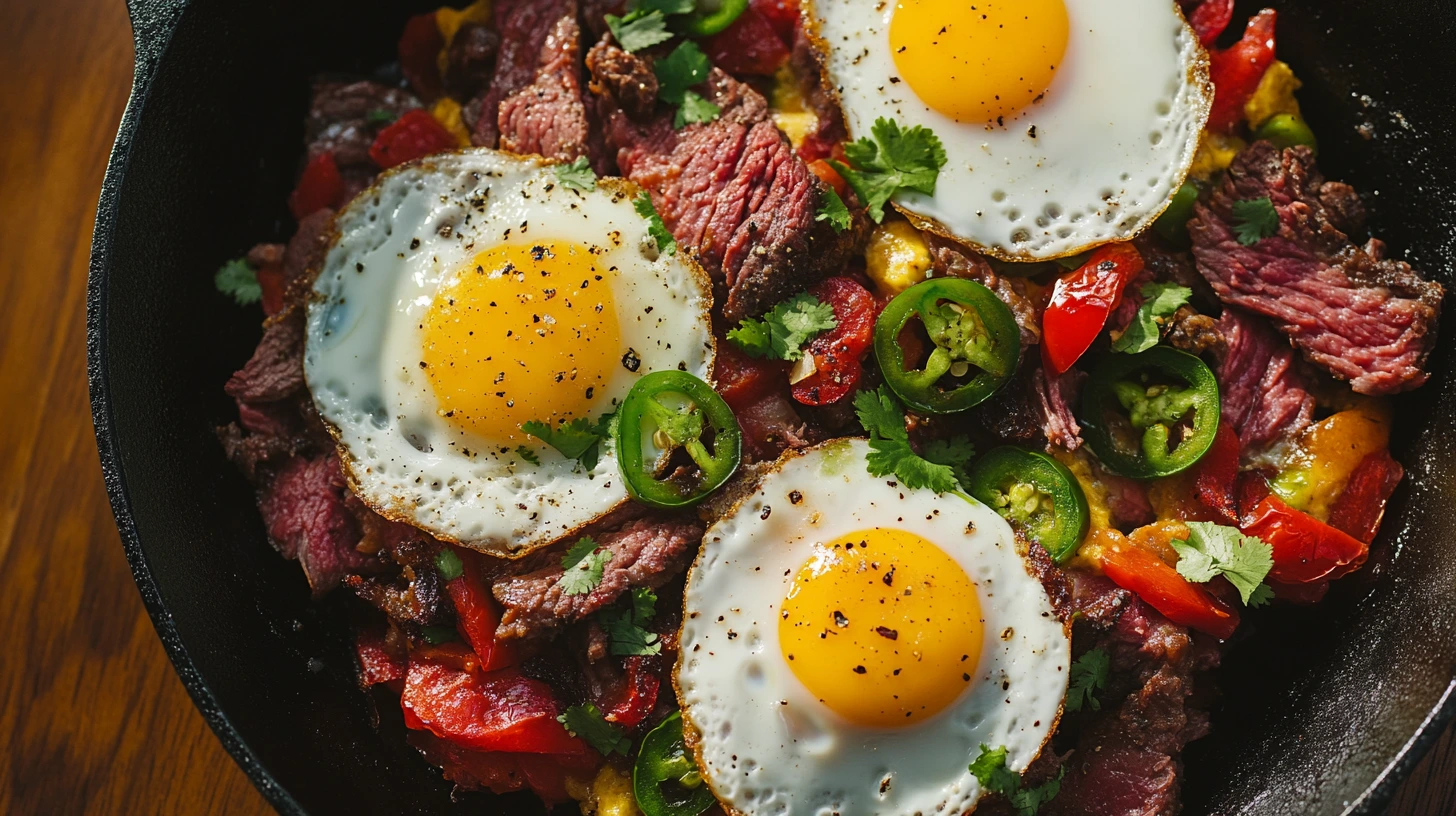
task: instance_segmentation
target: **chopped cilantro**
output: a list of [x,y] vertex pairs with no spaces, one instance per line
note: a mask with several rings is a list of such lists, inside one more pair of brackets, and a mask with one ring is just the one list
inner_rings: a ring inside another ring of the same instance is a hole
[[661,10],[646,10],[638,8],[621,17],[610,14],[605,15],[605,21],[621,48],[629,52],[634,52],[671,39],[672,35],[666,28],[666,17]]
[[589,536],[583,536],[564,555],[561,562],[564,572],[558,584],[561,588],[564,595],[570,596],[589,594],[601,583],[606,563],[612,559],[614,553],[610,550],[598,550],[598,544]]
[[652,590],[640,587],[633,589],[627,606],[614,606],[599,612],[598,617],[609,638],[611,654],[619,656],[650,655],[661,653],[660,635],[646,628],[655,613],[656,595]]
[[525,462],[535,465],[539,465],[540,461],[536,452],[524,445],[519,445],[516,449],[517,455]]
[[582,739],[594,749],[605,756],[615,752],[626,757],[631,747],[631,741],[621,728],[605,720],[599,709],[590,702],[567,708],[557,719],[569,733]]
[[233,298],[240,305],[249,305],[259,302],[262,296],[262,291],[255,272],[245,259],[239,258],[226,262],[216,273],[214,279],[215,285],[218,291]]
[[710,122],[718,118],[722,109],[716,104],[706,99],[694,91],[689,90],[684,92],[682,103],[674,117],[674,127],[679,129],[688,124]]
[[687,123],[708,122],[716,118],[720,112],[719,107],[688,88],[706,81],[712,64],[695,42],[684,40],[669,55],[655,62],[653,70],[658,80],[658,96],[663,102],[678,107],[674,122],[674,128],[681,128]]
[[370,124],[386,124],[394,122],[397,118],[397,114],[390,110],[382,108],[370,110],[366,115],[366,122]]
[[1233,202],[1232,213],[1235,219],[1234,230],[1240,244],[1249,246],[1278,232],[1280,224],[1278,213],[1268,196],[1257,199]]
[[934,463],[916,454],[909,443],[903,408],[896,397],[883,384],[873,391],[863,390],[856,394],[854,404],[859,421],[869,434],[871,453],[866,457],[868,473],[877,476],[894,475],[905,487],[913,489],[928,488],[940,494],[958,489],[956,469],[949,465]]
[[597,178],[586,157],[582,156],[568,164],[557,164],[554,169],[557,180],[563,187],[583,192],[595,191]]
[[1112,351],[1133,354],[1140,353],[1158,344],[1162,324],[1187,302],[1193,290],[1173,283],[1154,282],[1145,284],[1139,289],[1145,299],[1138,309],[1133,319],[1121,336],[1111,343]]
[[948,159],[939,138],[930,130],[918,125],[904,130],[893,120],[882,117],[877,119],[871,129],[871,138],[863,138],[843,146],[850,166],[837,161],[830,162],[856,193],[875,221],[880,223],[884,216],[884,205],[900,190],[909,190],[929,194],[934,194],[939,171]]
[[944,465],[951,468],[955,478],[961,486],[970,483],[967,467],[970,461],[975,455],[975,447],[965,435],[956,435],[948,438],[933,440],[925,445],[923,456],[926,460],[937,465]]
[[673,236],[656,210],[649,194],[644,190],[633,201],[634,210],[648,221],[648,231],[656,242],[660,252],[664,252],[670,255],[676,253],[677,246]]
[[968,768],[986,791],[1004,795],[1021,816],[1035,816],[1040,806],[1054,798],[1059,792],[1061,779],[1066,769],[1061,770],[1055,779],[1036,787],[1023,789],[1020,775],[1006,768],[1007,751],[1004,746],[992,749],[983,743],[980,747],[981,752]]
[[1011,804],[1016,808],[1021,816],[1035,816],[1041,806],[1056,797],[1060,790],[1060,782],[1065,773],[1065,766],[1058,773],[1057,777],[1036,787],[1022,789],[1010,795]]
[[1262,583],[1252,591],[1246,604],[1247,607],[1258,607],[1266,605],[1272,600],[1274,596],[1272,588],[1268,584]]
[[1245,606],[1268,602],[1269,592],[1257,592],[1272,566],[1272,546],[1256,537],[1242,535],[1238,529],[1208,522],[1187,522],[1190,534],[1186,541],[1174,540],[1170,542],[1179,556],[1177,572],[1190,581],[1203,583],[1221,574],[1237,589]]
[[1087,651],[1070,666],[1069,685],[1065,703],[1066,710],[1075,712],[1087,707],[1094,711],[1100,710],[1100,703],[1095,693],[1108,685],[1110,672],[1110,658],[1104,649],[1098,647]]
[[539,420],[530,420],[520,426],[524,432],[539,439],[557,450],[564,458],[576,460],[583,469],[592,470],[597,465],[601,441],[609,437],[613,412],[608,412],[593,422],[584,417],[573,419],[568,422],[559,422],[556,429]]
[[837,327],[837,323],[832,306],[821,302],[812,294],[802,293],[777,305],[761,320],[749,318],[741,321],[739,327],[728,332],[726,337],[751,357],[770,358],[792,361],[802,358],[802,346],[820,333]]
[[819,207],[815,217],[815,221],[828,221],[837,233],[849,229],[852,222],[850,213],[842,199],[834,189],[825,185],[825,196]]
[[462,560],[449,546],[442,548],[435,558],[435,565],[441,577],[447,581],[454,580],[463,575],[464,567]]

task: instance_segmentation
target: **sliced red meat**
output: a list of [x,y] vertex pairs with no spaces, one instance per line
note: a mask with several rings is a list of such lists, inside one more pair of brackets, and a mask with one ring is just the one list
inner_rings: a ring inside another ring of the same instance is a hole
[[1311,384],[1303,362],[1296,358],[1290,345],[1261,319],[1237,308],[1228,307],[1216,325],[1226,344],[1226,350],[1220,358],[1215,372],[1220,388],[1222,419],[1231,425],[1246,449],[1261,449],[1282,438],[1289,438],[1303,430],[1311,421],[1315,401],[1309,390]]
[[361,537],[360,525],[345,505],[346,486],[341,466],[336,454],[329,453],[312,458],[294,457],[281,468],[272,482],[261,490],[259,506],[269,537],[276,549],[287,558],[298,560],[315,594],[323,594],[338,584],[345,574],[369,568],[374,560],[357,550]]
[[[540,56],[540,66],[532,83],[506,97],[500,104],[498,118],[501,149],[524,154],[534,153],[553,159],[569,161],[588,154],[591,141],[591,125],[583,96],[580,29],[573,15],[558,20],[544,41]],[[603,151],[599,149],[592,164],[602,173],[608,169],[603,160]]]
[[347,201],[370,184],[378,169],[369,155],[369,150],[380,130],[406,112],[421,107],[421,101],[407,90],[370,81],[351,82],[319,81],[314,84],[312,101],[305,125],[305,139],[309,161],[331,151],[343,182],[342,200]]
[[493,78],[478,98],[471,103],[472,113],[476,117],[471,141],[478,146],[496,147],[500,136],[499,115],[501,104],[506,98],[535,81],[542,62],[543,47],[552,30],[563,17],[576,17],[577,10],[575,0],[504,0],[494,5],[491,23],[499,38]]
[[1029,377],[1030,391],[1030,402],[1038,417],[1043,433],[1050,444],[1072,451],[1081,446],[1080,426],[1074,414],[1074,406],[1087,375],[1074,367],[1059,376],[1050,373],[1038,366]]
[[265,327],[263,336],[249,361],[242,369],[234,373],[224,387],[226,393],[236,399],[257,402],[281,400],[294,395],[304,388],[303,354],[304,316],[302,310],[294,310],[278,318],[270,320]]

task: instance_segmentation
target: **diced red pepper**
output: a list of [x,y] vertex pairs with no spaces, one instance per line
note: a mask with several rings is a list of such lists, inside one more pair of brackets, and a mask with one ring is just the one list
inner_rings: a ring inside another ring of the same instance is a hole
[[734,75],[750,74],[771,75],[788,60],[789,52],[788,47],[767,18],[750,6],[728,28],[703,42],[703,50],[716,66]]
[[405,677],[407,665],[405,655],[391,648],[387,642],[384,630],[362,629],[356,634],[356,653],[360,666],[360,682],[365,687],[399,680]]
[[459,631],[479,658],[483,671],[491,671],[513,665],[517,662],[514,642],[496,639],[496,630],[500,622],[501,613],[483,578],[480,565],[475,553],[455,549],[464,569],[461,576],[446,583],[446,587],[456,611]]
[[1307,583],[1336,579],[1353,571],[1363,564],[1368,554],[1368,545],[1339,530],[1287,505],[1282,499],[1270,492],[1263,476],[1256,472],[1247,472],[1240,477],[1241,530],[1247,535],[1258,537],[1272,546],[1273,566],[1269,573],[1270,579],[1288,584]]
[[1222,639],[1230,638],[1239,624],[1239,615],[1235,610],[1217,599],[1205,589],[1190,582],[1155,554],[1135,545],[1120,545],[1103,550],[1101,565],[1106,576],[1119,586],[1133,592],[1172,622],[1190,627]]
[[570,734],[556,718],[562,709],[545,683],[525,677],[512,668],[486,674],[458,671],[439,663],[411,658],[401,701],[407,727],[428,731],[459,746],[473,750],[545,754],[579,754],[589,751],[587,744]]
[[1142,271],[1144,264],[1142,257],[1131,243],[1115,243],[1098,248],[1081,267],[1060,277],[1055,284],[1043,317],[1043,337],[1041,345],[1044,363],[1048,369],[1059,375],[1069,369],[1086,351],[1102,330],[1109,316],[1119,303],[1125,286]]
[[834,189],[837,194],[844,198],[848,193],[848,184],[833,167],[821,157],[808,163],[808,167],[814,175]]
[[457,148],[459,144],[456,138],[427,111],[420,109],[414,109],[407,112],[379,132],[369,151],[370,158],[383,169],[436,153]]
[[1220,522],[1233,526],[1238,526],[1237,482],[1239,473],[1240,441],[1231,426],[1225,422],[1220,422],[1216,437],[1210,449],[1192,470],[1194,481],[1194,493],[1200,504],[1213,513]]
[[1235,5],[1234,0],[1180,0],[1180,4],[1192,28],[1204,46],[1211,46],[1232,20]]
[[283,308],[285,289],[285,283],[282,267],[276,265],[262,266],[256,270],[255,274],[261,290],[261,305],[266,315],[271,316],[276,314]]
[[446,44],[436,22],[436,13],[432,12],[412,16],[406,23],[397,47],[401,71],[417,95],[427,101],[433,101],[443,94],[443,81],[440,73],[438,56]]
[[299,220],[321,209],[339,207],[344,194],[344,184],[333,152],[324,152],[313,159],[306,165],[294,190],[289,197],[289,208],[295,219]]
[[750,0],[749,8],[759,14],[768,22],[779,37],[787,46],[792,47],[800,17],[800,5],[798,0]]
[[1242,119],[1245,104],[1257,88],[1264,74],[1275,59],[1275,35],[1276,11],[1265,9],[1250,19],[1240,41],[1226,49],[1210,53],[1210,74],[1215,90],[1207,127],[1212,131],[1230,132]]
[[498,794],[508,793],[529,786],[548,806],[568,801],[565,783],[566,774],[587,775],[601,763],[595,754],[560,755],[521,754],[473,751],[441,739],[426,731],[412,731],[407,736],[408,741],[417,748],[430,763],[441,768],[445,778],[468,790],[486,789]]
[[1367,544],[1373,540],[1378,530],[1387,502],[1403,476],[1403,467],[1392,458],[1386,449],[1365,457],[1351,474],[1341,495],[1330,510],[1329,525]]
[[783,361],[751,358],[730,341],[723,340],[718,342],[714,371],[714,378],[717,391],[735,412],[741,412],[768,394],[785,387],[788,368],[788,364]]
[[641,723],[652,711],[656,705],[662,679],[655,670],[655,663],[650,663],[644,656],[633,656],[626,659],[626,676],[622,699],[610,707],[604,719],[629,729]]
[[832,277],[821,282],[808,291],[820,300],[833,306],[837,326],[815,337],[804,350],[804,355],[812,355],[816,368],[815,373],[791,386],[793,398],[805,405],[825,405],[834,403],[855,390],[863,373],[862,359],[872,343],[875,320],[879,313],[878,300],[864,287],[849,277]]

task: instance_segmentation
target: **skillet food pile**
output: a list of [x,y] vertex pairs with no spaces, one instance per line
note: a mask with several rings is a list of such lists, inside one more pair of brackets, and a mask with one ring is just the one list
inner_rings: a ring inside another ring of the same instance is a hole
[[315,81],[288,244],[261,244],[216,272],[219,290],[266,312],[261,344],[226,386],[239,414],[218,436],[254,486],[271,544],[301,565],[314,592],[356,595],[358,675],[383,708],[399,705],[408,741],[463,790],[518,791],[599,814],[1085,814],[1176,813],[1185,744],[1206,734],[1221,650],[1248,619],[1320,602],[1332,583],[1361,568],[1403,469],[1388,453],[1392,395],[1422,386],[1444,292],[1369,236],[1357,191],[1322,174],[1292,68],[1277,59],[1274,10],[1234,22],[1232,0],[1017,0],[863,2],[850,0],[485,0],[408,19],[393,63],[370,76]]

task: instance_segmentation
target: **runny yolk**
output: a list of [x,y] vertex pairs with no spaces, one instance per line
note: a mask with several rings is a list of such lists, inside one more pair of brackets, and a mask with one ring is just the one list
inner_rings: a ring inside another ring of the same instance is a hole
[[779,632],[782,655],[800,682],[826,706],[853,723],[875,727],[904,727],[931,717],[953,702],[974,683],[983,635],[983,622],[975,586],[960,566],[932,542],[910,532],[873,527],[818,546],[798,572],[780,610]]
[[889,43],[901,78],[927,106],[959,122],[1001,124],[1046,93],[1063,58],[1068,43],[1069,19],[1063,0],[898,0],[889,28]]
[[599,415],[611,407],[605,389],[621,355],[620,329],[610,281],[586,246],[566,240],[497,245],[475,256],[472,263],[455,271],[437,291],[423,318],[421,363],[436,396],[438,413],[455,426],[490,442],[513,443],[529,439],[519,426],[535,418],[555,426],[557,420]]

